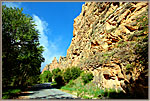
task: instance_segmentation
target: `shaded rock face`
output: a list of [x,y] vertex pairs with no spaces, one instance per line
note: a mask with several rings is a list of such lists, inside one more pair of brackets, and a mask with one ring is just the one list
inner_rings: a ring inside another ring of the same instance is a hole
[[104,88],[113,88],[117,90],[122,90],[127,93],[135,94],[135,96],[142,95],[141,98],[148,98],[147,92],[148,92],[148,51],[148,2],[86,2],[82,7],[82,11],[78,17],[74,19],[74,25],[73,36],[71,44],[67,51],[67,57],[60,57],[58,63],[55,57],[53,62],[45,67],[43,70],[51,70],[58,67],[62,69],[73,66],[77,66],[84,70],[91,71],[94,75],[94,80],[99,87],[103,89]]

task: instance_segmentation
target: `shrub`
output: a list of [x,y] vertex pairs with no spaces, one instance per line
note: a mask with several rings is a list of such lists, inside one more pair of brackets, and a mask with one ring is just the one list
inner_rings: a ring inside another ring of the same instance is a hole
[[68,84],[67,83],[66,87],[73,87],[75,84],[76,83],[72,80],[70,80]]
[[52,73],[51,72],[47,70],[48,71],[44,71],[44,73],[40,75],[40,79],[41,83],[50,82],[52,81]]
[[54,80],[57,84],[57,86],[60,86],[64,84],[64,79],[63,78],[61,69],[57,68],[55,69],[53,69],[52,72]]
[[21,89],[11,88],[7,89],[2,92],[2,99],[12,99],[12,98],[16,93],[20,93],[21,91]]
[[73,80],[77,79],[80,75],[82,71],[81,70],[79,67],[72,67],[71,70],[71,75]]
[[86,84],[90,82],[92,79],[93,81],[93,77],[94,77],[92,73],[88,72],[86,73],[82,73],[81,77],[83,81],[84,84]]
[[65,83],[64,82],[62,75],[58,74],[59,75],[54,76],[54,79],[57,84],[57,86],[61,86]]
[[[61,88],[61,89],[66,90],[68,90],[71,94],[74,90],[79,98],[80,97],[81,97],[85,99],[91,98],[88,96],[93,96],[95,98],[99,98],[99,94],[101,97],[102,98],[104,94],[104,90],[100,89],[95,83],[91,82],[85,85],[83,85],[83,81],[80,76],[79,78],[78,76],[78,78],[74,80],[70,80],[68,84]],[[87,97],[88,98],[85,97],[86,95]],[[83,76],[83,73],[82,74]]]
[[61,73],[61,69],[57,68],[55,69],[53,69],[52,72],[53,76],[55,76],[59,74],[57,73]]
[[73,67],[71,68],[67,68],[64,73],[63,76],[64,76],[64,80],[67,84],[70,80],[74,80],[79,77],[82,71],[81,71],[79,67]]
[[70,70],[71,72],[70,68],[67,68],[64,73],[63,75],[64,77],[64,81],[67,83],[72,79],[71,74]]

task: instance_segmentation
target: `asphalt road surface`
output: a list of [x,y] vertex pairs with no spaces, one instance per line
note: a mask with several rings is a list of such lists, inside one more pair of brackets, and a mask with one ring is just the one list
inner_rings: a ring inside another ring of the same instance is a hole
[[18,97],[20,99],[81,99],[79,98],[78,98],[75,96],[65,92],[60,91],[59,89],[53,88],[51,87],[51,83],[45,83],[43,84],[38,84],[34,86],[31,87],[29,91],[23,92],[21,93],[23,94]]

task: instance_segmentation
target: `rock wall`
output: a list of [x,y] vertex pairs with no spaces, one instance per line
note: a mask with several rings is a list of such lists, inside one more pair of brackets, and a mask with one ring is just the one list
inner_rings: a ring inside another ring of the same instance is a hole
[[[148,91],[148,50],[148,2],[86,2],[82,7],[82,11],[78,17],[74,19],[74,25],[73,36],[71,44],[67,51],[67,57],[60,57],[58,63],[55,57],[53,62],[46,66],[43,70],[51,70],[58,67],[62,69],[72,66],[77,66],[84,70],[91,71],[94,75],[94,80],[100,88],[114,88],[117,90],[122,90],[125,92],[137,93],[136,96],[141,94],[145,97],[147,97]],[[141,90],[134,90],[137,86]],[[138,81],[143,80],[143,84]]]

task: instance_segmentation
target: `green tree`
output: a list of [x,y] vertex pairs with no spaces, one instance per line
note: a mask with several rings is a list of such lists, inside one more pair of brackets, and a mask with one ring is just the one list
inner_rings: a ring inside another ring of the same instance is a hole
[[50,82],[52,81],[52,73],[51,72],[47,70],[48,71],[44,71],[44,73],[40,75],[41,83]]
[[79,67],[74,67],[74,66],[70,68],[68,68],[66,69],[63,75],[64,76],[64,80],[67,84],[70,80],[74,80],[79,77],[82,71],[81,71]]
[[79,67],[72,67],[71,70],[71,75],[73,80],[74,80],[79,77],[82,71],[81,70]]
[[64,79],[63,78],[61,69],[57,68],[55,69],[53,69],[52,72],[54,80],[57,84],[57,86],[62,86],[64,83]]
[[58,87],[61,86],[65,85],[64,84],[64,80],[62,75],[61,74],[57,74],[59,75],[54,76],[54,81],[56,82]]
[[[2,8],[2,79],[3,87],[12,86],[21,86],[26,85],[32,80],[28,80],[32,78],[38,78],[36,77],[40,75],[40,72],[41,62],[44,62],[44,57],[43,59],[42,52],[44,51],[42,46],[40,46],[39,39],[39,33],[35,28],[36,25],[35,24],[31,16],[27,15],[22,13],[23,9],[15,8],[9,8],[3,5]],[[39,80],[33,79],[31,79],[37,81]]]
[[60,72],[61,74],[61,70],[58,68],[54,69],[52,71],[53,76],[55,76],[59,74]]
[[63,77],[64,75],[64,80],[67,84],[72,78],[71,73],[71,69],[69,68],[68,68],[64,71]]

